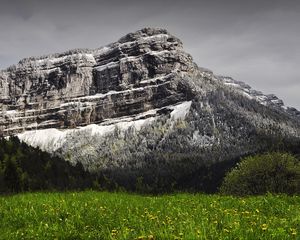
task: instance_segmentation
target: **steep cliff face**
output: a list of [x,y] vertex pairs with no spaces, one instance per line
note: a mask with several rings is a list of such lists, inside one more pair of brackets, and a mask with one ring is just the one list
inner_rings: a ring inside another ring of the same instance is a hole
[[192,57],[183,50],[182,42],[163,29],[146,28],[121,38],[118,42],[93,50],[74,50],[61,54],[56,54],[38,58],[30,58],[22,60],[15,66],[0,72],[0,130],[3,135],[17,134],[21,140],[58,155],[73,163],[80,161],[87,168],[94,171],[121,171],[129,175],[138,173],[147,176],[155,174],[177,178],[188,175],[206,163],[220,162],[251,153],[267,149],[278,141],[290,144],[300,142],[300,127],[299,112],[295,109],[285,107],[282,101],[273,95],[266,95],[254,90],[246,84],[228,77],[215,76],[212,71],[199,67],[193,62]]
[[22,60],[15,66],[1,73],[0,82],[0,102],[2,110],[0,126],[5,135],[22,132],[28,130],[48,128],[72,128],[93,123],[100,123],[109,118],[113,118],[136,114],[150,110],[154,108],[159,108],[192,98],[192,95],[180,88],[184,88],[180,80],[184,75],[194,71],[194,65],[190,56],[184,52],[180,40],[172,36],[165,30],[148,28],[126,36],[122,38],[117,42],[96,50],[78,50],[37,58],[30,58]]

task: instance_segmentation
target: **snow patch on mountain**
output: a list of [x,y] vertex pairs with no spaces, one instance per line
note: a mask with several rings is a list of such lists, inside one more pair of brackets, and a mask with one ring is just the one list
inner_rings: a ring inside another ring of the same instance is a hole
[[190,109],[192,102],[193,101],[186,101],[186,102],[179,104],[175,106],[169,108],[173,110],[171,113],[171,118],[174,120],[181,120],[185,118]]
[[[123,131],[125,131],[132,127],[138,132],[142,127],[147,125],[154,121],[160,115],[157,115],[160,109],[153,109],[139,114],[135,116],[125,117],[121,118],[109,119],[105,121],[100,124],[92,124],[74,129],[61,130],[53,128],[38,130],[26,131],[22,133],[17,135],[20,140],[34,147],[39,147],[41,150],[53,153],[54,152],[63,146],[65,142],[72,138],[72,136],[78,136],[83,133],[86,135],[93,136],[103,137],[108,134],[111,133],[117,129]],[[172,110],[170,120],[174,121],[185,118],[190,109],[192,101],[186,101],[179,104],[171,106],[165,108]]]
[[20,140],[34,147],[38,147],[42,150],[46,151],[50,150],[50,152],[52,152],[59,148],[65,141],[66,139],[66,135],[68,134],[68,130],[66,131],[61,131],[57,129],[53,128],[48,129],[28,131],[27,131],[17,135]]

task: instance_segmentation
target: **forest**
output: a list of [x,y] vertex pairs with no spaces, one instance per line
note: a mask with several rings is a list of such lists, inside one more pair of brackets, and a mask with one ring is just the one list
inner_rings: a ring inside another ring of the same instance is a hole
[[[21,142],[17,137],[10,137],[9,140],[3,139],[0,140],[0,193],[14,193],[30,191],[64,191],[92,189],[95,190],[122,191],[157,194],[183,191],[193,192],[214,193],[218,192],[226,175],[228,184],[232,180],[228,179],[230,170],[234,168],[237,163],[243,162],[246,158],[236,158],[229,161],[214,162],[202,165],[196,164],[197,160],[196,154],[191,159],[186,155],[177,155],[163,156],[164,158],[159,154],[151,156],[148,160],[157,162],[150,168],[144,168],[122,169],[118,168],[93,172],[84,169],[83,165],[79,162],[74,166],[69,162]],[[282,175],[283,170],[275,172],[277,168],[284,169],[281,165],[278,167],[283,161],[285,165],[291,164],[285,160],[281,160],[281,156],[275,153],[268,155],[260,155],[254,156],[251,164],[245,163],[245,167],[242,171],[251,175],[251,171],[257,173],[262,172],[261,177],[265,178],[270,175]],[[286,146],[280,145],[281,150],[290,151],[293,155],[288,155],[293,165],[292,171],[299,186],[300,178],[299,146]],[[274,171],[265,164],[266,160],[270,162],[277,158],[280,159],[273,164]],[[172,161],[165,161],[165,157],[172,158]],[[288,169],[287,178],[291,174]],[[235,179],[235,183],[242,181]],[[256,169],[252,167],[259,165]]]

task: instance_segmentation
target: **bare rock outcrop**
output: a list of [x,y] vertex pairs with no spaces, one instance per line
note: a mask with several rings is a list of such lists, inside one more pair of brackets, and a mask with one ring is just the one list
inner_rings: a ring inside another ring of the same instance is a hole
[[2,72],[0,76],[0,106],[2,110],[0,118],[0,128],[5,136],[33,129],[56,128],[72,128],[93,123],[101,123],[106,119],[141,113],[154,108],[159,108],[193,98],[181,86],[181,79],[195,70],[191,56],[184,52],[181,41],[162,29],[145,28],[135,33],[129,34],[122,38],[117,42],[95,50],[75,50],[59,54],[49,55],[44,57],[23,59],[16,65]]

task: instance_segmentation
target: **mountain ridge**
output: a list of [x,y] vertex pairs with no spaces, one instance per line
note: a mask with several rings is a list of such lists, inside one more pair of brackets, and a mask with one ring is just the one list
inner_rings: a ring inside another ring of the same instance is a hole
[[250,154],[272,148],[282,142],[286,145],[298,144],[300,137],[299,111],[285,108],[282,101],[273,95],[266,95],[254,90],[246,84],[228,77],[216,76],[212,71],[197,66],[190,55],[184,51],[182,41],[162,29],[145,28],[134,33],[128,34],[116,42],[95,50],[94,54],[79,52],[84,50],[70,50],[71,55],[65,56],[57,54],[55,58],[47,57],[23,59],[18,65],[0,73],[0,132],[3,136],[16,135],[24,142],[61,157],[75,165],[78,161],[89,171],[103,171],[122,180],[141,175],[150,181],[163,177],[180,179],[195,175],[203,165],[229,161]]
[[[107,48],[114,47],[118,43],[124,43],[128,40],[135,41],[141,37],[149,37],[157,35],[161,35],[170,36],[182,45],[182,42],[177,38],[170,34],[166,29],[160,28],[150,28],[148,27],[133,33],[130,33],[121,38],[116,42],[94,49],[83,48],[79,48],[71,49],[61,53],[48,54],[39,56],[27,57],[20,60],[17,65],[12,65],[5,69],[0,70],[1,73],[4,74],[9,71],[16,68],[21,67],[25,64],[29,62],[33,62],[59,58],[69,56],[75,55],[79,55],[79,59],[81,54],[86,54],[85,58],[89,59],[89,54],[96,55],[94,54],[98,52],[107,51]],[[226,85],[234,85],[239,89],[243,90],[243,92],[247,93],[251,90],[250,94],[259,101],[264,104],[266,104],[263,99],[259,99],[259,97],[264,98],[268,101],[268,103],[272,102],[277,101],[277,105],[285,109],[291,114],[300,115],[300,112],[296,108],[284,106],[283,101],[273,94],[264,94],[261,92],[254,89],[250,86],[243,82],[235,80],[229,76],[218,75],[216,76],[223,80]],[[204,72],[209,72],[213,74],[213,71],[202,67],[199,67],[200,70]]]
[[[28,107],[34,109],[43,109],[44,107],[39,104],[41,100],[54,105],[51,107],[59,107],[56,100],[68,102],[73,98],[77,97],[79,102],[84,101],[84,97],[90,96],[102,98],[105,94],[114,95],[113,91],[124,92],[131,88],[138,93],[141,88],[149,87],[159,81],[162,86],[164,83],[164,78],[172,78],[176,77],[176,69],[173,69],[173,65],[169,66],[168,69],[154,69],[153,64],[147,64],[148,58],[152,58],[152,62],[159,58],[158,54],[170,54],[165,49],[169,51],[174,51],[173,58],[182,58],[182,67],[186,61],[191,61],[190,56],[181,51],[181,46],[177,47],[180,43],[171,35],[167,35],[165,30],[144,29],[134,34],[130,34],[120,39],[120,41],[95,50],[93,55],[67,51],[72,55],[58,55],[54,58],[50,55],[36,59],[32,58],[24,59],[17,65],[15,70],[9,70],[6,75],[11,75],[11,82],[5,85],[5,82],[9,76],[2,76],[2,102],[8,102],[10,98],[12,103],[20,109]],[[62,128],[62,121],[68,121],[61,116],[56,116],[53,118],[60,119],[59,123],[53,125],[53,127]],[[162,42],[163,46],[155,45],[158,41],[151,41],[151,38],[164,38]],[[126,39],[132,40],[140,35],[144,37],[138,39],[138,41],[126,42]],[[138,81],[141,79],[151,79],[152,83],[145,81]],[[41,99],[40,94],[48,95]],[[89,124],[89,119],[83,124],[85,125]],[[53,98],[47,102],[45,98]],[[23,81],[30,76],[29,81]],[[66,123],[67,127],[73,123]],[[131,68],[130,73],[126,68]],[[11,108],[9,113],[14,113]],[[133,49],[130,44],[135,46]],[[98,123],[101,119],[95,121]]]

